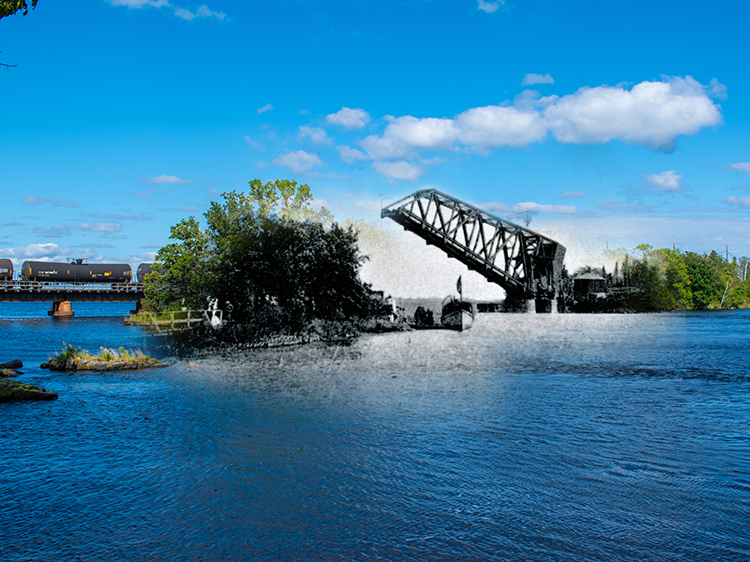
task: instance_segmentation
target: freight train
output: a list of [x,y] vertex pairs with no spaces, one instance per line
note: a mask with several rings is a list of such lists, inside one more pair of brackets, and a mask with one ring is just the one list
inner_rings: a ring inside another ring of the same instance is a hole
[[[152,263],[141,263],[136,270],[136,278],[133,280],[133,270],[129,264],[88,264],[82,259],[74,259],[67,263],[57,262],[25,261],[21,267],[20,278],[25,281],[104,283],[127,283],[134,281],[143,282],[146,275],[154,271]],[[0,259],[0,281],[13,279],[14,267],[11,259]]]

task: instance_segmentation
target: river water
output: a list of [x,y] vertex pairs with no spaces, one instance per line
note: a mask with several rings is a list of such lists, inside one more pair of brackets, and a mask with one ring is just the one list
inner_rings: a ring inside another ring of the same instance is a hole
[[[20,379],[60,393],[57,402],[0,404],[0,560],[9,561],[437,560],[711,560],[750,560],[750,311],[643,315],[481,314],[469,332],[427,331],[363,336],[349,347],[305,346],[290,350],[231,351],[177,358],[166,338],[121,323],[130,305],[78,305],[75,319],[63,321],[46,317],[47,305],[2,304],[0,308],[0,361],[19,358],[27,364]],[[169,368],[133,373],[66,374],[43,371],[37,366],[65,343],[96,351],[100,345],[136,347],[170,361]]]

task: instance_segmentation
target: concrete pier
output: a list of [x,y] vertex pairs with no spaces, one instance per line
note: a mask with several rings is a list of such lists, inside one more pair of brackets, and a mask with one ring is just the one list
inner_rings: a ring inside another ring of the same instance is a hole
[[72,309],[72,305],[71,301],[54,301],[52,305],[52,310],[48,311],[48,315],[56,317],[73,317],[75,313]]

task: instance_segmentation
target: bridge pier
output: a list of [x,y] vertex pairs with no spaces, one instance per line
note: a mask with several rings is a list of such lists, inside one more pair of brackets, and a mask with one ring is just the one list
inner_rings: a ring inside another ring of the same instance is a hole
[[53,301],[52,306],[52,310],[48,311],[48,315],[55,317],[73,317],[75,313],[72,309],[72,302],[65,300],[63,301]]
[[556,301],[551,299],[535,299],[535,311],[538,313],[551,313],[556,312]]

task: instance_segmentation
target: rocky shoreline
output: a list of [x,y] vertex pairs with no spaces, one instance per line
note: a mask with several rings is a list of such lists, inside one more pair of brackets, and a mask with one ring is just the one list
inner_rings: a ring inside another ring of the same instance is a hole
[[23,367],[22,361],[18,360],[12,361],[0,364],[0,403],[15,401],[48,401],[58,399],[58,394],[49,392],[43,387],[23,383],[9,379],[23,373],[16,370]]

